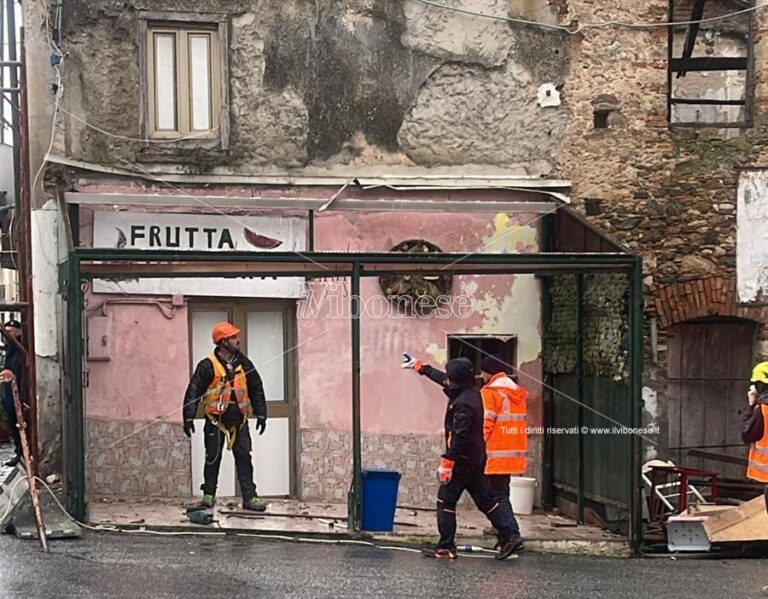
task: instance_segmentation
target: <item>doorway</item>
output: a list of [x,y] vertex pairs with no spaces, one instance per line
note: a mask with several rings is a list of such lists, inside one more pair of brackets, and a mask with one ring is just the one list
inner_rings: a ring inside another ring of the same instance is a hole
[[[671,329],[668,344],[668,391],[669,448],[675,464],[701,468],[712,468],[713,462],[687,454],[692,449],[734,457],[746,458],[746,449],[741,439],[741,425],[747,405],[746,394],[754,356],[754,344],[757,327],[756,322],[739,319],[710,318],[679,323]],[[745,466],[723,462],[716,465],[725,478],[744,479]]]
[[[267,402],[268,421],[266,432],[260,437],[255,429],[255,419],[249,421],[252,443],[252,457],[255,481],[259,495],[267,497],[291,497],[295,490],[295,419],[296,391],[295,376],[297,364],[295,351],[288,351],[295,346],[296,333],[295,304],[291,301],[231,301],[226,303],[198,301],[189,305],[190,376],[198,362],[212,353],[211,330],[217,322],[229,321],[241,330],[241,350],[251,360],[261,377]],[[196,425],[192,440],[192,495],[199,494],[205,457],[203,441],[203,410],[201,401],[196,417],[199,421]],[[239,493],[232,456],[225,456],[221,465],[218,494],[222,496],[233,496]]]

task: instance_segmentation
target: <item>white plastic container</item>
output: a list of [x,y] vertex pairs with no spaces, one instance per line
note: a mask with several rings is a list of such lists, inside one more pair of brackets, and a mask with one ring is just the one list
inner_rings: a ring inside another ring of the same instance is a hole
[[512,476],[510,480],[510,500],[515,514],[528,515],[532,514],[533,510],[536,479],[527,477]]

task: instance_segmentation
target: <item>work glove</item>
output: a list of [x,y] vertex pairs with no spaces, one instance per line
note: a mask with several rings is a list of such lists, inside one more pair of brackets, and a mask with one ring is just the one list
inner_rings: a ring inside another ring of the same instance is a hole
[[194,423],[192,419],[189,419],[184,421],[183,428],[185,435],[190,439],[192,435],[195,431]]
[[412,357],[407,353],[403,352],[403,363],[401,364],[401,368],[408,369],[412,369],[419,373],[423,366],[422,362]]
[[257,417],[256,425],[256,429],[259,433],[259,435],[263,435],[266,429],[266,423],[267,421],[265,417]]
[[452,460],[443,457],[440,461],[440,464],[436,472],[436,477],[441,485],[446,485],[451,481],[455,462]]
[[749,406],[754,406],[758,398],[758,394],[755,385],[751,385],[750,387],[747,395]]

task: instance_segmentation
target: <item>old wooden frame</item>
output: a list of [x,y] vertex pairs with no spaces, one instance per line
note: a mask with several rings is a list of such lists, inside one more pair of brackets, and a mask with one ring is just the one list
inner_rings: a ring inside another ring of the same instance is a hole
[[[149,67],[150,61],[155,59],[150,55],[151,45],[151,26],[174,29],[201,29],[210,28],[215,31],[218,44],[217,48],[219,63],[215,70],[211,64],[210,73],[213,94],[211,99],[218,114],[218,133],[214,138],[206,137],[187,139],[168,138],[174,142],[163,145],[184,148],[195,148],[228,150],[230,141],[229,55],[229,38],[228,15],[220,13],[202,13],[139,11],[138,41],[139,53],[140,124],[142,143],[145,147],[149,145],[152,137],[151,114],[153,105],[152,98],[152,80]],[[220,93],[214,93],[217,86]],[[213,56],[213,47],[211,47],[211,56]],[[182,109],[178,106],[177,113]]]
[[[667,120],[670,127],[731,128],[746,128],[752,126],[754,114],[754,90],[755,86],[754,63],[754,13],[748,13],[742,16],[748,20],[747,39],[747,57],[689,57],[675,58],[674,53],[674,40],[675,30],[673,26],[668,26],[667,101]],[[743,100],[726,100],[695,98],[675,98],[673,92],[674,77],[680,73],[697,72],[732,71],[745,71],[745,96]],[[671,120],[674,105],[719,106],[744,106],[743,120],[730,122],[679,122]],[[669,0],[668,22],[672,23],[675,19],[675,8],[678,0]],[[691,49],[695,48],[695,40],[699,30],[698,24],[689,25],[689,33],[692,37],[694,44]],[[697,8],[702,12],[706,0],[696,0],[693,17],[698,17]],[[695,21],[700,19],[691,18]]]

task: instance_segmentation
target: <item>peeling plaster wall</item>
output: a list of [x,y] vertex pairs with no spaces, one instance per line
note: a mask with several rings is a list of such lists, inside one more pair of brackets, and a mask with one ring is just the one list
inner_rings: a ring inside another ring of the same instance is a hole
[[[378,318],[364,309],[361,321],[361,407],[364,467],[393,467],[402,473],[400,500],[420,505],[432,504],[433,490],[430,475],[443,446],[442,427],[446,400],[439,386],[411,371],[399,369],[403,350],[440,368],[446,363],[448,334],[508,334],[517,336],[520,382],[529,390],[528,410],[530,427],[542,425],[541,396],[540,286],[534,276],[455,276],[451,293],[468,297],[472,311],[463,318]],[[348,488],[349,478],[351,415],[350,338],[349,319],[338,318],[334,298],[339,298],[338,306],[347,306],[350,286],[342,281],[316,280],[311,285],[310,297],[299,309],[299,377],[301,448],[300,480],[304,499],[338,500],[338,490]],[[450,252],[474,251],[481,247],[493,252],[535,252],[539,246],[538,233],[530,215],[447,213],[439,219],[430,214],[385,214],[346,212],[320,214],[316,220],[316,249],[331,251],[385,251],[406,239],[423,238]],[[528,475],[540,477],[541,444],[538,436],[531,436]],[[362,305],[371,305],[372,298],[383,298],[377,278],[361,280]],[[306,304],[315,297],[311,311]]]
[[738,196],[738,244],[737,249],[738,291],[739,299],[743,302],[750,302],[760,299],[768,299],[768,177],[764,170],[741,173]]
[[58,331],[58,226],[59,215],[55,202],[50,202],[41,209],[32,211],[31,244],[32,248],[33,274],[32,286],[35,309],[34,318],[36,366],[37,375],[38,435],[41,465],[44,471],[58,470],[60,463],[61,433],[61,373]]
[[[490,165],[523,174],[546,174],[554,168],[552,158],[568,119],[568,104],[545,108],[537,105],[537,88],[546,83],[563,86],[569,66],[568,38],[526,28],[514,28],[505,22],[475,18],[408,0],[357,0],[345,2],[319,3],[296,0],[278,3],[262,0],[216,2],[175,0],[100,3],[93,0],[80,0],[64,5],[62,48],[65,52],[62,105],[67,112],[59,114],[53,151],[73,158],[131,168],[133,164],[179,164],[198,169],[200,157],[165,145],[143,148],[130,138],[140,137],[138,44],[139,10],[223,12],[230,16],[229,79],[231,102],[231,141],[229,153],[206,152],[208,164],[222,172],[246,173],[273,170],[324,168],[332,171],[351,165],[404,169],[462,164],[478,170]],[[555,8],[528,1],[477,0],[467,4],[451,0],[451,4],[499,16],[522,17],[555,22]],[[46,72],[44,50],[35,56],[39,72]],[[30,19],[40,20],[39,7],[29,7]],[[42,98],[50,97],[49,90],[39,83]],[[94,127],[121,136],[111,138]]]

